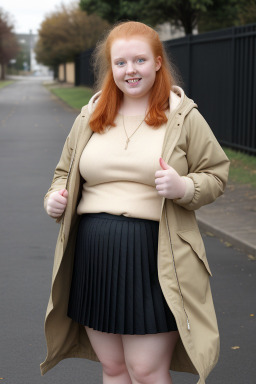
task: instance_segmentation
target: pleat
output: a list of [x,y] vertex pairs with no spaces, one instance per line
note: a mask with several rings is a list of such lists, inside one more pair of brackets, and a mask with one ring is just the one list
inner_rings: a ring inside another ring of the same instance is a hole
[[177,330],[176,322],[163,296],[158,279],[157,264],[158,222],[139,219],[129,218],[102,213],[103,214],[90,214],[82,216],[77,236],[73,274],[68,309],[68,316],[79,323],[103,332],[122,334],[150,334]]
[[127,230],[125,245],[126,247],[126,254],[125,265],[126,269],[125,282],[125,288],[124,297],[125,305],[124,309],[125,313],[125,325],[126,333],[130,334],[134,334],[134,300],[135,294],[134,275],[135,265],[134,267],[135,260],[134,262],[135,250],[135,238],[134,234],[135,230],[133,223],[127,222],[126,226]]
[[[156,324],[155,313],[154,300],[153,302],[154,294],[154,282],[151,275],[152,275],[151,270],[152,268],[154,273],[153,276],[156,275],[157,265],[157,261],[154,256],[153,239],[151,233],[151,225],[145,224],[141,227],[142,239],[142,243],[146,245],[142,248],[142,258],[141,256],[142,264],[142,270],[143,292],[144,302],[145,324],[145,328],[148,332],[153,331],[157,329]],[[153,264],[151,268],[150,267],[151,264]]]

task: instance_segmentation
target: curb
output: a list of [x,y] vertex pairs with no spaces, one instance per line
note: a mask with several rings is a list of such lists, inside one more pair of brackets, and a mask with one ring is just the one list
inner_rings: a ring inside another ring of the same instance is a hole
[[199,229],[203,232],[209,232],[216,236],[217,237],[229,242],[230,243],[235,247],[249,255],[256,257],[256,246],[247,242],[246,240],[239,239],[237,238],[231,233],[227,231],[221,229],[198,217],[197,216],[197,220],[199,227]]

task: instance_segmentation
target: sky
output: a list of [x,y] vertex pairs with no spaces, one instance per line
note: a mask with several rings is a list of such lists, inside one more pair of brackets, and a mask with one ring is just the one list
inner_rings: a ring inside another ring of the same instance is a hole
[[71,3],[72,0],[15,0],[0,0],[0,7],[11,16],[11,19],[14,25],[14,31],[17,33],[30,33],[31,29],[33,34],[37,34],[38,30],[40,27],[41,22],[45,19],[45,15],[55,11],[57,6],[61,5],[62,3],[66,5]]

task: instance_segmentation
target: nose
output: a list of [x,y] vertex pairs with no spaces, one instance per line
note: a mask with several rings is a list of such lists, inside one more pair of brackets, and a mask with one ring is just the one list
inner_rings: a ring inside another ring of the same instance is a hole
[[127,66],[126,71],[127,74],[132,74],[136,73],[136,69],[133,62],[127,62]]

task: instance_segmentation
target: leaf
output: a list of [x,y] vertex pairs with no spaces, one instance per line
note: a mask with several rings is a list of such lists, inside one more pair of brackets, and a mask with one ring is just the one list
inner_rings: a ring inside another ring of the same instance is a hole
[[234,346],[230,348],[234,350],[240,349],[240,347],[238,346]]
[[254,314],[250,314],[250,317],[254,317],[255,315]]
[[210,232],[206,231],[206,233],[205,231],[206,235],[210,237],[214,237],[214,234]]

